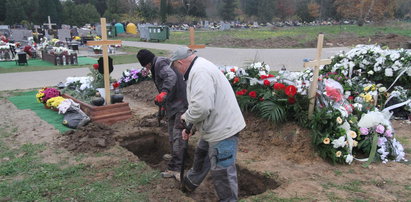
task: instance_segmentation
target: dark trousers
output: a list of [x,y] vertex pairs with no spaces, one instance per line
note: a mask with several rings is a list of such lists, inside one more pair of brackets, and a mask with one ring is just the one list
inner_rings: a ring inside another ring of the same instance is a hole
[[184,142],[182,139],[182,129],[183,131],[182,125],[180,122],[180,118],[182,114],[183,113],[176,113],[176,114],[168,118],[168,125],[169,143],[170,143],[172,159],[169,161],[168,165],[168,169],[174,171],[180,171],[182,166],[182,162],[184,147]]

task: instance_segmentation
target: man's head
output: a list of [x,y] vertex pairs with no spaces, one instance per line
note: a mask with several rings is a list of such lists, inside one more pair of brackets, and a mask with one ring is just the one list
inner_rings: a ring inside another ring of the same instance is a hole
[[152,65],[152,62],[155,56],[152,52],[146,49],[141,49],[137,54],[137,56],[136,56],[141,65],[142,66],[148,68],[146,69],[151,69]]
[[173,53],[170,59],[172,61],[172,65],[181,73],[184,74],[190,65],[192,61],[196,56],[194,53],[197,51],[191,49],[187,47],[182,47],[184,46],[177,48]]

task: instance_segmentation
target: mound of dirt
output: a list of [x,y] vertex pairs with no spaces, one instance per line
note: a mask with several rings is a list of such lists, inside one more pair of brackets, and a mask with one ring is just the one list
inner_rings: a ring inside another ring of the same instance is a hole
[[97,152],[108,149],[114,146],[116,142],[113,136],[116,132],[108,126],[101,124],[91,122],[87,125],[76,130],[72,130],[65,133],[62,135],[65,137],[62,144],[67,150],[75,152],[84,152],[88,153],[93,152]]
[[129,86],[124,88],[122,88],[122,93],[137,101],[145,102],[151,104],[154,102],[155,95],[159,94],[158,93],[158,92],[153,81],[151,80],[146,80],[134,85]]

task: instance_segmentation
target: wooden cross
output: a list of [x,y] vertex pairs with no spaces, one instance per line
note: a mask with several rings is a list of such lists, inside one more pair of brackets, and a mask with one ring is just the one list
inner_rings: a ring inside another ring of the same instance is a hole
[[309,99],[310,101],[308,114],[308,118],[311,119],[314,111],[315,102],[316,98],[316,94],[318,86],[319,68],[322,65],[330,64],[332,60],[328,59],[322,59],[321,61],[321,54],[323,46],[324,36],[323,34],[319,34],[318,38],[317,47],[317,55],[316,60],[304,63],[304,67],[314,67],[313,80],[310,87],[309,92]]
[[56,25],[56,23],[51,23],[51,20],[49,15],[48,17],[48,23],[44,23],[43,25],[48,25],[49,29],[51,30],[52,29],[52,25]]
[[89,46],[96,46],[101,45],[102,47],[103,56],[104,76],[105,97],[106,104],[110,104],[111,103],[110,98],[111,100],[110,93],[110,83],[108,55],[108,46],[111,45],[120,44],[123,42],[120,40],[107,40],[106,19],[107,18],[101,18],[101,28],[102,40],[98,41],[88,41],[87,44]]
[[190,34],[190,45],[188,47],[191,49],[198,49],[205,48],[205,45],[199,45],[195,44],[195,32],[193,27],[191,27],[189,28]]

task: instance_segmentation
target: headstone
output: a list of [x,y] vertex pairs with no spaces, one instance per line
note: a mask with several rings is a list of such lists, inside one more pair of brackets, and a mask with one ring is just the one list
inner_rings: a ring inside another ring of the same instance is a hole
[[64,42],[65,40],[66,42],[66,38],[71,38],[70,30],[68,29],[59,29],[58,32],[58,38],[59,40]]
[[205,29],[209,29],[210,23],[209,25],[209,21],[205,21],[204,23],[204,27]]
[[260,27],[259,26],[258,22],[254,22],[253,25],[254,28]]
[[96,30],[96,34],[100,36],[101,36],[101,25],[100,24],[96,24],[95,26]]
[[57,24],[53,23],[51,23],[51,20],[49,15],[48,17],[48,23],[44,23],[43,25],[47,25],[49,27],[47,28],[51,30],[52,28],[53,30],[52,26]]
[[90,35],[90,30],[88,29],[80,28],[82,29],[77,29],[78,33],[79,36],[82,37]]
[[222,31],[226,30],[230,30],[231,26],[229,23],[221,22],[220,25],[220,30]]
[[71,26],[70,25],[62,24],[61,27],[63,29],[71,29]]
[[11,38],[15,41],[27,41],[28,36],[29,37],[32,37],[32,32],[31,30],[21,29],[11,29],[11,33],[12,37]]

